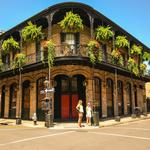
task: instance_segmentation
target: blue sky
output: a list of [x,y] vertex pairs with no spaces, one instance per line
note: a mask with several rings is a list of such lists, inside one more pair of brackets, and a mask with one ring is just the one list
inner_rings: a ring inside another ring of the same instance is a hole
[[[150,0],[73,0],[73,2],[80,2],[85,3],[91,6],[116,23],[128,32],[134,36],[150,48]],[[7,30],[20,23],[26,19],[34,15],[52,5],[58,3],[62,2],[66,2],[69,0],[15,0],[0,0],[0,30]]]

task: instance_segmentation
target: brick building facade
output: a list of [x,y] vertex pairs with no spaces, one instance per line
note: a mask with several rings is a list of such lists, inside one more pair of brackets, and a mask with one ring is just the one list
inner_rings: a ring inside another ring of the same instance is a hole
[[[97,26],[102,24],[111,26],[116,34],[120,33],[127,36],[127,37],[131,43],[137,43],[142,45],[145,51],[149,51],[149,49],[139,41],[114,23],[104,16],[92,8],[84,4],[78,3],[63,3],[52,6],[6,32],[0,36],[1,46],[4,39],[13,36],[22,46],[22,51],[27,57],[27,63],[23,67],[22,76],[21,93],[19,88],[19,73],[12,70],[10,66],[12,60],[13,62],[13,55],[11,52],[8,57],[1,55],[1,57],[5,65],[4,70],[0,72],[0,118],[16,118],[21,115],[21,119],[31,119],[34,112],[37,112],[38,120],[44,120],[44,112],[42,109],[41,101],[45,96],[39,93],[44,87],[44,79],[49,75],[47,63],[42,63],[42,58],[46,53],[42,46],[43,40],[39,42],[24,44],[20,35],[20,32],[25,25],[29,21],[42,26],[47,39],[51,39],[56,43],[55,54],[55,61],[54,65],[51,69],[51,86],[55,88],[55,92],[53,95],[53,109],[54,119],[69,120],[77,119],[77,113],[74,107],[77,105],[78,99],[83,99],[84,109],[88,100],[95,104],[95,108],[99,113],[99,117],[103,118],[119,116],[132,115],[135,107],[140,107],[142,112],[147,112],[145,100],[145,83],[150,80],[146,77],[137,77],[128,71],[125,63],[124,67],[119,66],[111,63],[111,58],[108,57],[112,50],[113,45],[110,43],[100,44],[105,51],[105,55],[101,64],[95,64],[94,66],[90,63],[87,52],[86,46],[89,40],[93,38],[94,34],[94,30]],[[61,29],[57,23],[63,18],[66,12],[71,10],[80,15],[83,20],[84,28],[81,32],[75,35],[78,43],[78,48],[74,48],[75,43],[66,46],[64,43]],[[122,49],[126,61],[129,52]],[[19,99],[20,93],[21,95],[21,100]],[[137,62],[140,60],[137,57]]]

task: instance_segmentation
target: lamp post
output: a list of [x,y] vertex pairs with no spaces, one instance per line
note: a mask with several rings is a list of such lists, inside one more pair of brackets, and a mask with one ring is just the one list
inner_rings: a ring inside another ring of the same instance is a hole
[[54,92],[54,88],[50,88],[50,80],[47,79],[47,76],[46,79],[44,82],[45,90],[44,89],[45,97],[42,101],[42,106],[44,111],[45,109],[45,126],[48,128],[53,126],[53,119],[52,104],[52,95]]

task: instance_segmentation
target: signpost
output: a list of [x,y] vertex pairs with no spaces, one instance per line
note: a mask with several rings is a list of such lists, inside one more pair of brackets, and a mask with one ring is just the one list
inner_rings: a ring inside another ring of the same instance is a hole
[[45,89],[41,91],[40,90],[40,94],[44,94],[46,95],[44,99],[42,101],[42,108],[45,112],[45,126],[48,127],[48,128],[53,126],[53,120],[52,105],[52,95],[55,91],[55,89],[53,88],[49,88],[49,80],[48,82],[47,77],[44,83],[45,83]]

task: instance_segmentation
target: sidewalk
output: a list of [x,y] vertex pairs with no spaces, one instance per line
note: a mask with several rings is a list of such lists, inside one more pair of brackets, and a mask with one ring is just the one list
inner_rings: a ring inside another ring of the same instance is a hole
[[[0,127],[3,126],[9,126],[14,127],[12,126],[19,127],[26,127],[41,128],[45,128],[45,122],[43,121],[39,121],[38,120],[37,125],[33,125],[33,121],[23,120],[22,119],[22,124],[20,125],[16,125],[16,120],[14,119],[0,119]],[[106,127],[116,125],[132,122],[133,122],[146,119],[150,119],[150,114],[149,114],[146,116],[141,115],[141,117],[137,118],[126,117],[122,118],[121,119],[119,122],[114,120],[114,119],[102,121],[99,122],[99,126],[100,128],[102,127]],[[79,129],[78,124],[75,122],[69,122],[69,123],[64,122],[60,123],[62,122],[57,123],[59,122],[54,122],[54,126],[49,129]],[[81,129],[94,129],[99,127],[91,126],[87,126],[86,123],[83,123],[84,127]]]

